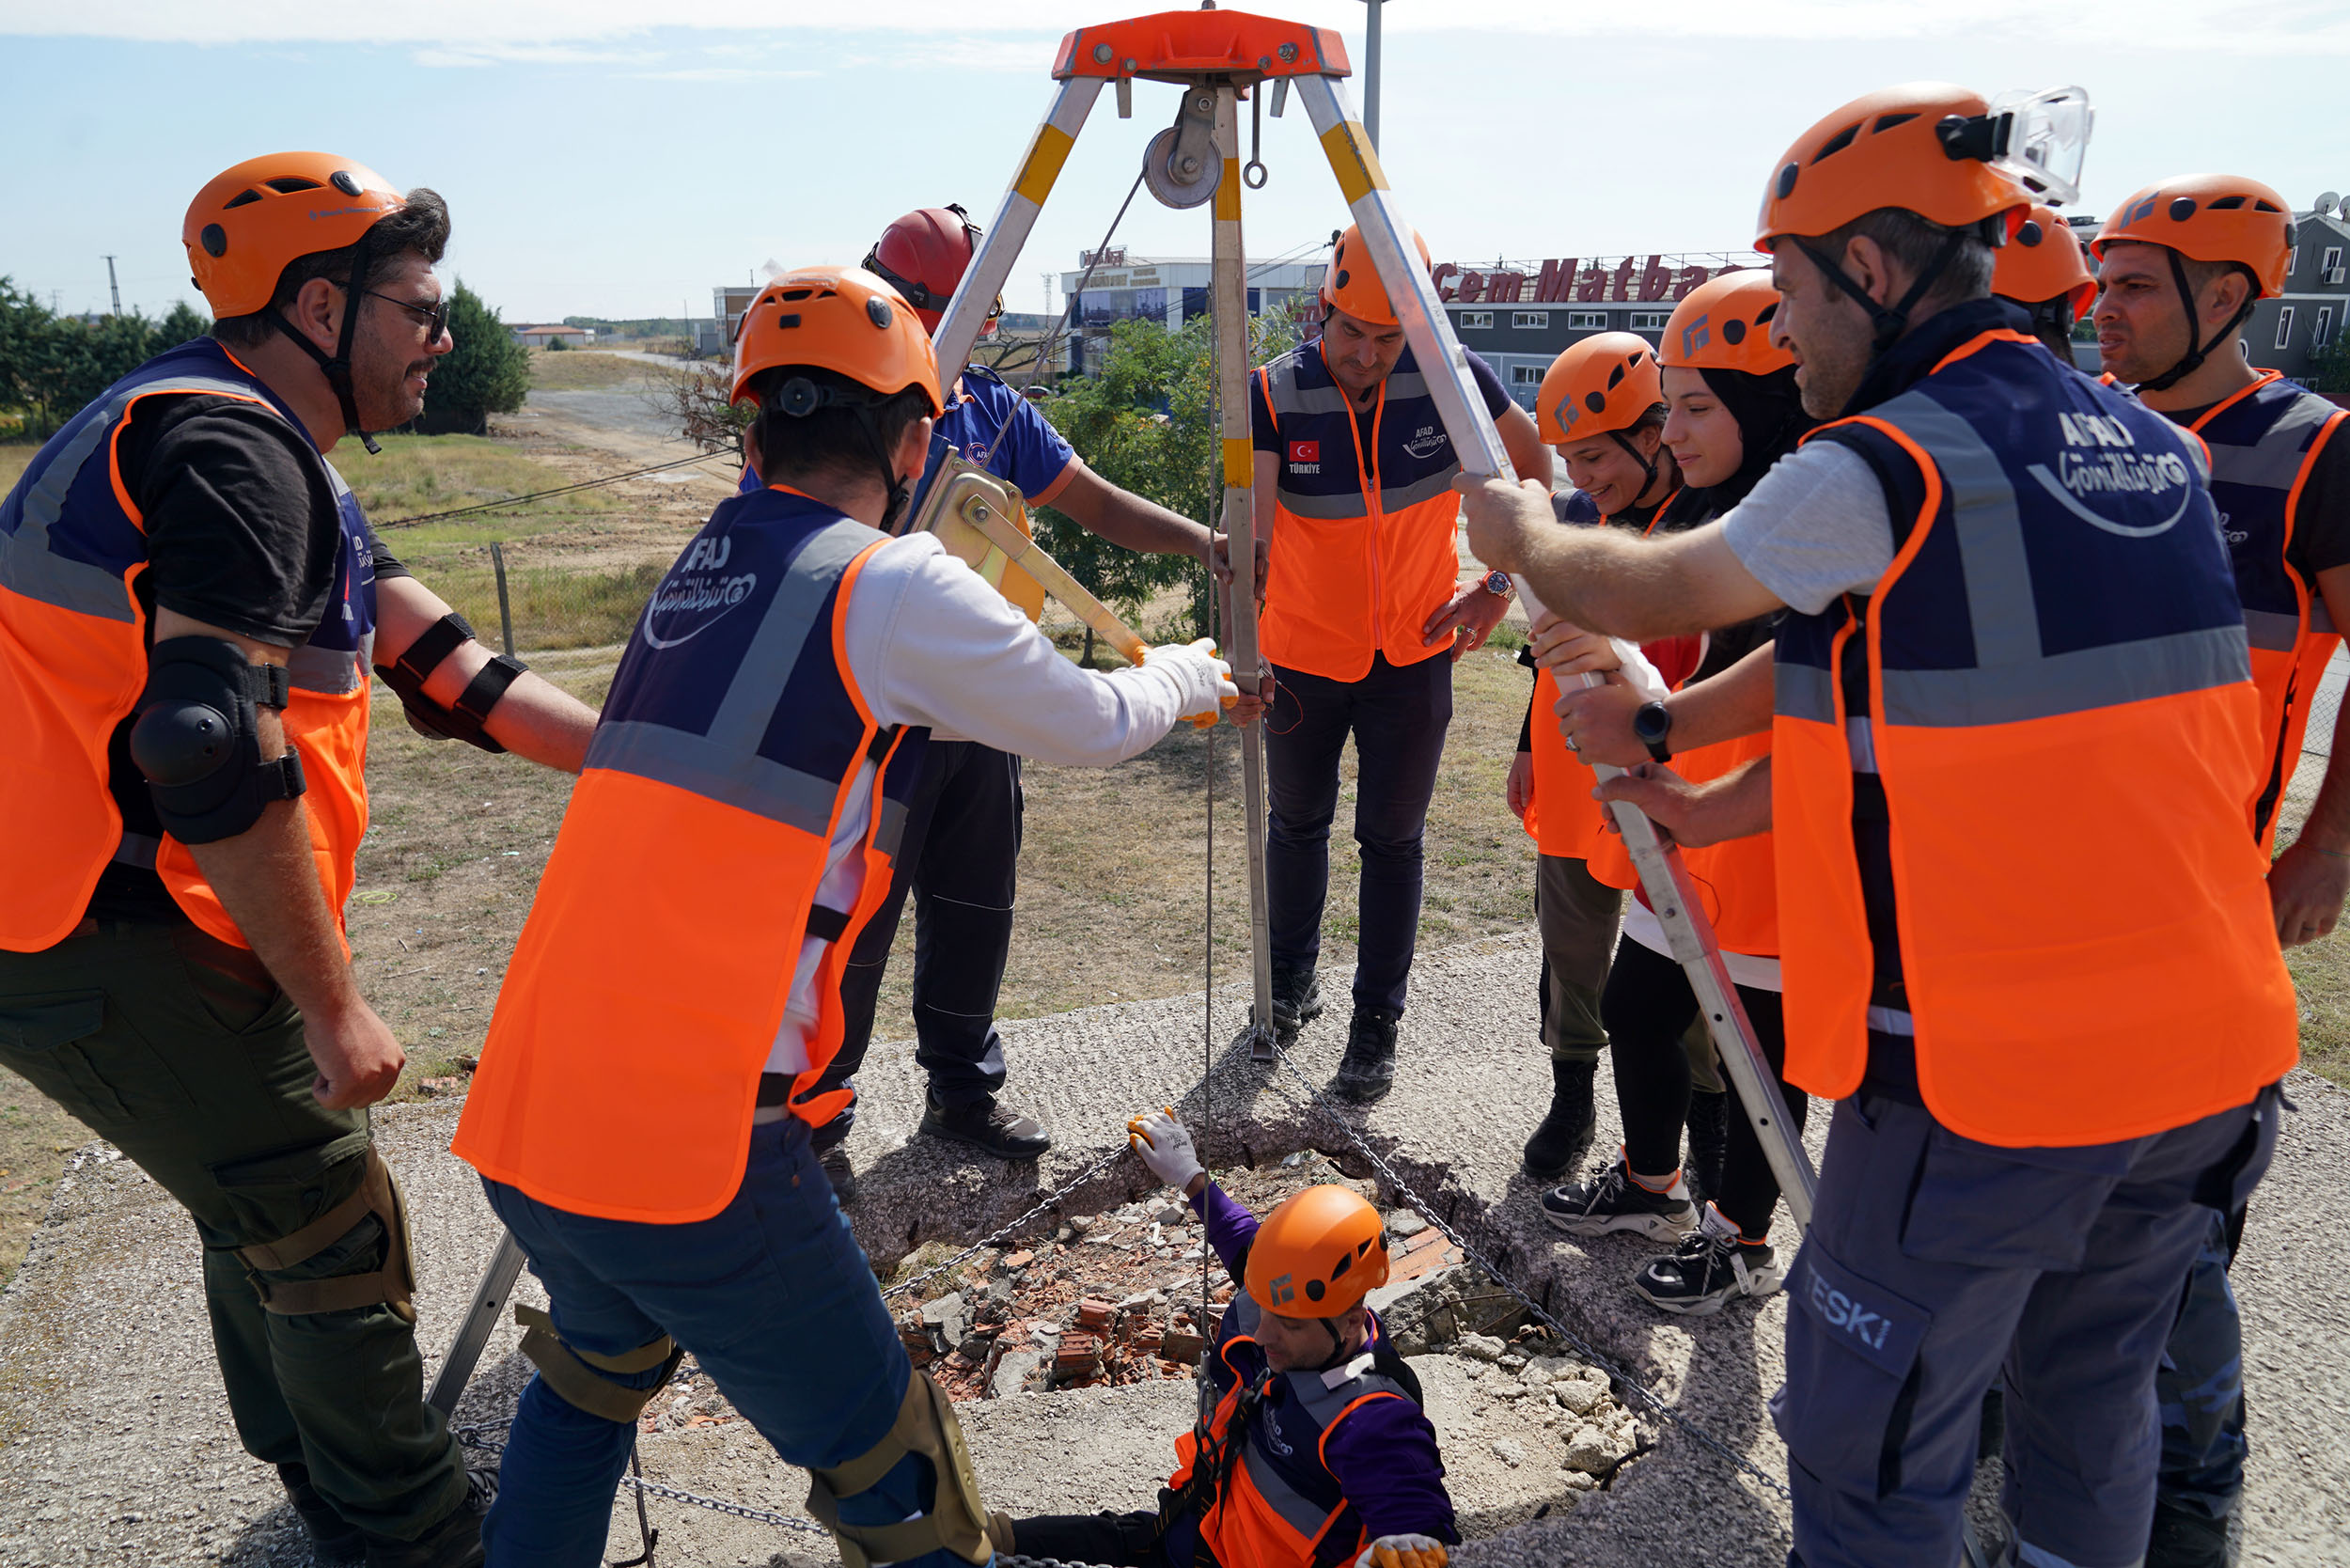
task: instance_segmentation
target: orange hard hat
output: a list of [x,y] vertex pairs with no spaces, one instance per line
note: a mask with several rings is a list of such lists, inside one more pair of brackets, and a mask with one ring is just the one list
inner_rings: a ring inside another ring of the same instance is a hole
[[902,296],[882,279],[857,267],[816,267],[782,274],[764,286],[743,315],[737,334],[730,400],[738,401],[750,395],[745,384],[761,371],[779,366],[807,366],[832,370],[886,397],[918,385],[933,417],[944,412],[933,351],[928,335]]
[[1544,373],[1537,398],[1536,416],[1540,440],[1553,446],[1631,429],[1644,414],[1664,401],[1655,353],[1646,339],[1629,332],[1606,332],[1578,340],[1561,352]]
[[[1399,318],[1361,236],[1359,226],[1350,225],[1334,243],[1332,257],[1320,295],[1324,306],[1371,324],[1391,327],[1399,324]],[[1424,269],[1432,265],[1431,251],[1416,230],[1411,234]]]
[[269,306],[286,265],[300,257],[351,247],[378,221],[406,205],[404,196],[367,165],[328,153],[297,150],[247,160],[212,178],[191,202],[183,221],[183,240],[195,282],[216,317],[239,317]]
[[1819,237],[1880,208],[1901,209],[1951,229],[1976,224],[2025,207],[2029,196],[2013,177],[1993,166],[1998,121],[1982,94],[1946,83],[1913,83],[1868,94],[1833,112],[1798,137],[1775,165],[1758,217],[1756,248],[1768,253],[1778,236]]
[[[928,332],[935,333],[954,292],[975,255],[981,232],[960,204],[920,209],[904,214],[888,225],[861,265],[891,285],[911,306]],[[1002,313],[999,296],[987,318],[992,321]]]
[[1779,295],[1767,271],[1746,269],[1713,277],[1691,291],[1675,307],[1663,335],[1659,360],[1663,368],[1725,369],[1762,377],[1794,364],[1792,350],[1773,343],[1770,324],[1779,306]]
[[1261,1309],[1289,1318],[1332,1318],[1345,1311],[1388,1278],[1389,1263],[1382,1217],[1369,1202],[1344,1186],[1324,1184],[1307,1188],[1280,1203],[1266,1217],[1253,1240],[1246,1269],[1247,1292]]
[[2203,174],[2179,177],[2138,191],[2121,204],[2089,247],[2101,260],[2107,246],[2120,241],[2160,244],[2198,261],[2240,263],[2252,274],[2261,298],[2279,296],[2284,288],[2288,257],[2294,243],[2290,205],[2272,187],[2243,177]]
[[2025,306],[2037,306],[2061,298],[2067,301],[2075,320],[2084,312],[2098,289],[2084,245],[2060,215],[2048,206],[2035,204],[2008,244],[1998,251],[1993,281],[1994,294]]

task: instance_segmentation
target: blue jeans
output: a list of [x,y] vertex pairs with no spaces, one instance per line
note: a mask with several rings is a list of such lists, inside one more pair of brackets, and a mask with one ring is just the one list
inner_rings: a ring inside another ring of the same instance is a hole
[[1361,853],[1355,1005],[1400,1013],[1404,1006],[1422,899],[1424,826],[1452,709],[1451,660],[1443,654],[1398,667],[1377,653],[1364,678],[1348,683],[1277,666],[1278,691],[1265,723],[1268,782],[1267,885],[1271,956],[1278,964],[1309,970],[1317,960],[1329,876],[1328,840],[1339,796],[1340,755],[1351,732],[1359,760],[1354,834]]
[[2279,1098],[2273,1086],[2248,1105],[2149,1137],[2079,1148],[2001,1149],[1951,1134],[1922,1107],[1866,1093],[1837,1105],[1811,1225],[1787,1281],[1786,1382],[1771,1401],[1775,1422],[1788,1447],[1794,1508],[1794,1564],[1808,1568],[1946,1568],[1958,1559],[1962,1510],[1974,1475],[1982,1396],[2004,1371],[2008,1482],[2004,1502],[2023,1560],[2039,1568],[2120,1568],[2141,1561],[2154,1511],[2158,1438],[2154,1374],[2214,1211],[2239,1205],[2265,1169],[2274,1147]]
[[[693,1356],[728,1399],[788,1463],[807,1468],[834,1468],[873,1448],[892,1428],[913,1372],[868,1262],[837,1207],[803,1122],[793,1119],[754,1129],[746,1171],[734,1200],[712,1219],[663,1226],[581,1216],[540,1203],[513,1187],[484,1180],[490,1204],[522,1247],[549,1296],[551,1316],[569,1345],[615,1356],[669,1334]],[[571,1406],[535,1376],[525,1389],[502,1462],[499,1494],[481,1531],[493,1568],[599,1568],[616,1493],[636,1430]],[[888,1525],[929,1511],[936,1491],[929,1461],[909,1453],[872,1489],[839,1499],[844,1524]],[[943,1549],[910,1560],[906,1568],[970,1568]],[[656,1371],[611,1381],[640,1389],[661,1374]]]

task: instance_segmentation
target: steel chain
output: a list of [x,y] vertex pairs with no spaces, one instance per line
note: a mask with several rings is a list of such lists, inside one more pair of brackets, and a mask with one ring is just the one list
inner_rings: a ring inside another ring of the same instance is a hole
[[1405,1181],[1308,1079],[1277,1037],[1274,1047],[1278,1060],[1360,1153],[1370,1161],[1388,1184],[1469,1260],[1590,1362],[1659,1417],[1762,1482],[1778,1497],[1793,1501],[1787,1484],[1671,1406],[1664,1399],[1559,1321],[1473,1246]]

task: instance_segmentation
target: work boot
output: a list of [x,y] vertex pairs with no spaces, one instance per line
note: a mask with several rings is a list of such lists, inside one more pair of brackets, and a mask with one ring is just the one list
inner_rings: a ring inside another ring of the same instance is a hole
[[1729,1118],[1732,1110],[1729,1092],[1692,1090],[1685,1121],[1688,1155],[1685,1169],[1694,1202],[1703,1203],[1716,1198],[1720,1192],[1729,1132]]
[[1285,1042],[1293,1038],[1305,1025],[1320,1015],[1324,1009],[1315,968],[1303,968],[1277,962],[1271,965],[1271,1012],[1276,1034]]
[[1037,1157],[1050,1147],[1051,1139],[1039,1123],[1029,1117],[1000,1105],[994,1095],[986,1095],[964,1105],[944,1105],[932,1090],[926,1095],[926,1109],[918,1131],[937,1137],[962,1142],[1010,1160]]
[[468,1469],[466,1493],[450,1515],[412,1542],[369,1534],[366,1538],[364,1561],[368,1568],[481,1568],[485,1557],[480,1536],[480,1526],[498,1490],[495,1471]]
[[838,1203],[844,1207],[854,1200],[859,1186],[854,1169],[844,1145],[836,1145],[820,1153],[820,1166],[834,1192]]
[[1339,1097],[1355,1104],[1371,1104],[1386,1096],[1392,1085],[1400,1012],[1356,1005],[1352,1017],[1347,1046],[1329,1089]]
[[1553,1182],[1582,1161],[1589,1152],[1594,1130],[1593,1096],[1596,1061],[1563,1061],[1554,1058],[1551,1063],[1555,1089],[1548,1112],[1523,1148],[1523,1164],[1527,1174],[1538,1181]]
[[2228,1543],[2228,1521],[2158,1494],[2149,1544],[2143,1561],[2146,1568],[2225,1568],[2232,1561]]
[[313,1561],[321,1568],[355,1568],[366,1561],[366,1539],[361,1531],[342,1517],[312,1484],[306,1466],[298,1463],[277,1466],[278,1475],[310,1544]]

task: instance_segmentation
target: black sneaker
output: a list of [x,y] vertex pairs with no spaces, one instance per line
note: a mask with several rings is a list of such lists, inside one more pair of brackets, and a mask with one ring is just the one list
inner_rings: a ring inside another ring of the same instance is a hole
[[1582,1162],[1589,1152],[1594,1130],[1593,1093],[1596,1063],[1552,1060],[1553,1095],[1547,1114],[1524,1146],[1523,1162],[1526,1172],[1537,1181],[1553,1182]]
[[480,1568],[485,1560],[479,1527],[495,1497],[498,1481],[494,1470],[467,1470],[467,1492],[451,1514],[413,1542],[367,1535],[364,1560],[368,1568]]
[[1604,1172],[1584,1183],[1561,1185],[1543,1195],[1540,1204],[1548,1222],[1573,1235],[1598,1236],[1620,1231],[1636,1232],[1659,1239],[1671,1239],[1686,1234],[1698,1225],[1697,1210],[1686,1195],[1686,1184],[1677,1177],[1671,1188],[1662,1194],[1632,1180],[1621,1152]]
[[321,1568],[355,1568],[366,1561],[366,1540],[364,1534],[342,1517],[311,1482],[306,1465],[290,1464],[277,1466],[278,1475],[309,1542],[313,1561]]
[[1277,1035],[1285,1041],[1294,1037],[1305,1025],[1321,1015],[1324,1009],[1316,970],[1275,963],[1271,970],[1271,1005],[1273,1025]]
[[1768,1244],[1747,1242],[1739,1230],[1709,1201],[1698,1230],[1683,1239],[1674,1254],[1652,1261],[1634,1277],[1634,1290],[1661,1309],[1687,1316],[1710,1316],[1719,1311],[1733,1296],[1764,1296],[1780,1289],[1782,1273]]
[[2144,1568],[2226,1568],[2230,1560],[2228,1543],[2228,1519],[2214,1517],[2179,1500],[2158,1495],[2148,1548],[2144,1558]]
[[854,1167],[844,1146],[837,1144],[820,1153],[820,1166],[835,1194],[837,1202],[845,1207],[856,1198],[858,1184]]
[[1733,1109],[1730,1093],[1692,1090],[1686,1118],[1687,1172],[1692,1200],[1701,1203],[1716,1198],[1720,1190],[1729,1134],[1729,1119]]
[[1392,1085],[1400,1013],[1381,1009],[1357,1006],[1353,1013],[1347,1046],[1329,1089],[1341,1099],[1356,1104],[1371,1104],[1386,1096]]
[[943,1105],[933,1092],[928,1094],[919,1132],[964,1143],[1009,1159],[1035,1158],[1050,1147],[1051,1139],[1039,1123],[1029,1117],[1003,1105],[991,1094],[964,1105]]

